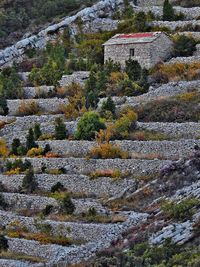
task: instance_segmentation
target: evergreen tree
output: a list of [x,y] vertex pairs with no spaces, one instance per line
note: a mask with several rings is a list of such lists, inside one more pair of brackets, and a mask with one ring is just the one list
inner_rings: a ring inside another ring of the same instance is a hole
[[142,69],[140,65],[137,61],[130,59],[126,61],[126,64],[125,71],[128,75],[131,80],[134,81],[139,81],[141,78]]
[[86,108],[91,108],[89,107],[95,108],[97,107],[98,99],[98,95],[97,82],[96,73],[93,71],[91,71],[89,78],[86,82],[85,86],[86,94]]
[[40,124],[36,123],[34,127],[34,134],[35,140],[38,140],[39,138],[42,134],[40,127]]
[[164,1],[163,10],[163,21],[173,21],[175,16],[174,14],[174,10],[172,4],[168,1],[170,0],[166,0]]
[[149,87],[148,80],[148,70],[144,68],[145,69],[142,69],[140,82],[140,86],[143,87],[145,92],[147,91]]
[[69,195],[70,194],[66,194],[61,201],[61,211],[67,214],[73,214],[73,213],[75,210],[75,206],[72,201]]
[[26,191],[28,193],[32,193],[37,187],[37,183],[35,179],[33,168],[31,166],[27,172],[23,180],[22,185],[22,189]]
[[0,252],[5,251],[7,251],[9,247],[8,244],[8,240],[2,235],[0,235]]
[[26,138],[26,144],[27,150],[29,150],[35,147],[38,147],[36,143],[35,142],[34,133],[32,127],[31,129],[30,127],[29,132]]
[[102,105],[101,109],[102,113],[107,112],[105,111],[110,111],[113,115],[114,116],[116,111],[116,107],[114,102],[110,96],[109,96],[106,101],[103,102]]
[[63,121],[62,118],[57,118],[55,122],[55,138],[58,140],[63,140],[67,138],[68,136],[68,132],[66,128],[66,126]]
[[142,11],[140,12],[139,12],[135,15],[134,22],[134,31],[137,32],[145,32],[146,30],[147,15]]

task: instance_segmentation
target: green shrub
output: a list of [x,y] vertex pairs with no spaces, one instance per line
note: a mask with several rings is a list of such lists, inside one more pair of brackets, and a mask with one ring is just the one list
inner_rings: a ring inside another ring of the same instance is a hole
[[52,193],[62,191],[64,190],[64,187],[62,183],[58,182],[56,184],[51,187],[51,191]]
[[104,129],[106,128],[104,123],[98,114],[99,113],[93,112],[88,112],[84,114],[80,119],[77,126],[77,130],[75,134],[75,138],[81,140],[81,139],[86,140],[91,140],[95,138],[95,133],[99,131],[100,129]]
[[9,171],[19,168],[20,172],[24,172],[32,166],[30,161],[26,160],[24,162],[20,159],[17,159],[12,162],[13,161],[7,161],[6,164],[6,171]]
[[43,209],[42,213],[44,216],[48,216],[52,211],[54,207],[52,205],[48,205]]
[[171,201],[164,202],[161,207],[162,211],[168,216],[173,219],[182,221],[184,220],[191,219],[195,211],[196,205],[197,207],[200,203],[198,199],[194,198],[189,198],[183,200],[178,203]]

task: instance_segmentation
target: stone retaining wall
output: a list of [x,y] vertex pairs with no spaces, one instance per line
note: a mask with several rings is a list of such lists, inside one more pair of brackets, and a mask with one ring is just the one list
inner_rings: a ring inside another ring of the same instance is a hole
[[[192,152],[195,145],[200,145],[200,140],[191,140],[169,141],[129,141],[124,140],[122,141],[115,141],[111,142],[111,143],[120,147],[123,151],[127,151],[133,158],[139,155],[145,158],[146,155],[147,159],[150,154],[153,158],[176,159],[184,157],[188,157]],[[44,148],[47,143],[49,144],[52,149],[52,151],[60,154],[66,156],[82,157],[86,156],[93,147],[97,146],[97,142],[83,141],[68,141],[66,140],[62,141],[57,140],[53,141],[46,141],[38,142],[39,146]]]
[[[25,158],[30,161],[35,169],[36,172],[41,171],[41,167],[45,164],[48,169],[52,169],[65,168],[68,174],[87,174],[97,170],[118,170],[124,173],[128,172],[134,176],[146,175],[154,173],[159,171],[163,167],[172,162],[169,160],[156,160],[158,159],[151,160],[147,160],[125,159],[107,159],[103,160],[99,159],[98,160],[92,159],[89,160],[81,158]],[[12,160],[14,159],[9,159]]]
[[40,86],[36,87],[24,87],[23,90],[24,98],[27,99],[39,98],[44,95],[48,96],[48,94],[53,92],[54,90],[54,86]]
[[[109,197],[118,195],[128,188],[134,188],[136,185],[134,179],[130,178],[117,179],[113,180],[113,178],[105,177],[100,177],[95,179],[91,179],[87,176],[83,175],[60,175],[40,174],[36,174],[35,177],[38,184],[38,188],[42,191],[49,192],[52,186],[58,182],[62,183],[65,188],[70,192],[84,195],[88,196],[101,197]],[[0,174],[0,181],[7,190],[18,191],[22,184],[23,179],[24,175],[4,175]]]
[[166,27],[173,31],[187,31],[187,28],[189,28],[189,30],[195,29],[195,27],[200,27],[200,20],[190,20],[188,21],[156,21],[150,22],[149,25],[153,26]]
[[152,122],[148,123],[138,122],[137,124],[139,128],[165,134],[167,137],[172,138],[178,139],[181,138],[188,139],[199,138],[200,136],[200,123],[191,122],[183,123],[168,123],[156,122]]
[[40,112],[53,113],[59,112],[61,105],[63,105],[68,104],[68,100],[67,98],[63,99],[59,98],[52,98],[44,99],[40,98],[42,99],[34,99],[18,100],[20,99],[14,100],[7,100],[7,105],[9,110],[9,114],[7,114],[12,116],[15,115],[17,116],[22,114],[19,113],[19,108],[23,103],[26,105],[28,105],[34,102],[38,105]]
[[[112,98],[115,103],[117,106],[117,108],[122,108],[125,106],[135,106],[139,104],[143,104],[157,99],[160,99],[160,97],[164,97],[168,98],[183,93],[194,90],[200,91],[200,80],[195,80],[197,81],[189,81],[169,82],[171,83],[164,84],[156,88],[157,87],[150,87],[148,92],[147,93],[140,96],[132,97],[114,97]],[[99,103],[99,109],[102,104],[102,102],[106,100],[106,98],[102,98]]]
[[66,86],[67,86],[73,83],[77,83],[81,85],[82,87],[87,79],[88,79],[90,72],[86,71],[77,71],[70,75],[63,75],[63,76],[59,83],[61,87]]
[[178,57],[170,59],[166,64],[182,63],[188,64],[193,63],[198,63],[196,62],[200,63],[200,55],[194,55],[196,56],[184,57]]
[[[27,209],[34,210],[41,210],[45,209],[47,205],[52,205],[55,209],[59,209],[59,204],[56,199],[50,197],[46,197],[34,195],[27,195],[16,193],[2,193],[4,197],[5,200],[13,210]],[[106,211],[101,204],[96,201],[92,199],[72,199],[72,201],[76,208],[74,214],[79,214],[83,212],[87,212],[90,208],[95,208],[95,210],[99,213],[106,213]]]

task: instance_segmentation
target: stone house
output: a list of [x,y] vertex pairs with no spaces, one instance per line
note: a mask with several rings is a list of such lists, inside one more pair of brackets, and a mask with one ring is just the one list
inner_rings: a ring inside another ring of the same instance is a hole
[[125,60],[132,59],[138,61],[142,67],[148,69],[152,67],[157,63],[166,59],[170,56],[172,49],[173,44],[169,37],[165,33],[161,32],[149,32],[145,33],[121,34],[116,35],[103,44],[104,46],[104,60],[105,62],[110,59],[115,62],[119,62],[124,69],[125,65]]

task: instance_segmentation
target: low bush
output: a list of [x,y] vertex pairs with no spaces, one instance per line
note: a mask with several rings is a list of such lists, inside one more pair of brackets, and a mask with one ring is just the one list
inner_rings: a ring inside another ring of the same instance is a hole
[[125,151],[121,150],[121,148],[120,147],[116,145],[112,145],[111,143],[106,143],[108,142],[97,145],[99,146],[94,147],[90,150],[89,155],[88,153],[89,158],[98,159],[111,159],[118,158],[125,159],[129,158],[129,153]]
[[20,172],[18,173],[22,173],[24,172],[30,168],[31,168],[32,165],[31,165],[30,161],[26,160],[24,162],[20,159],[16,159],[18,160],[11,161],[7,161],[6,164],[6,170],[7,172],[15,170],[17,170]]
[[5,140],[1,138],[0,139],[0,157],[7,157],[8,156],[10,152],[8,148]]
[[18,109],[18,116],[23,116],[34,115],[38,113],[40,109],[36,101],[34,100],[32,100],[28,102],[22,101]]
[[95,138],[95,134],[101,129],[105,129],[106,127],[104,123],[98,114],[99,113],[93,112],[88,112],[84,114],[80,119],[77,126],[77,130],[75,134],[75,138],[79,140],[83,139],[84,140],[91,140]]
[[153,74],[152,77],[153,78],[155,82],[164,83],[166,83],[172,81],[179,81],[184,80],[188,81],[193,80],[198,80],[200,77],[199,71],[200,67],[200,63],[198,62],[188,63],[184,63],[176,62],[178,63],[164,64],[162,63],[155,66],[155,67],[152,74]]
[[180,202],[168,201],[164,202],[161,207],[162,211],[169,217],[173,219],[181,221],[191,219],[193,215],[195,212],[197,205],[198,207],[200,203],[198,199],[194,198],[190,198],[182,200]]
[[43,148],[39,147],[40,148],[31,148],[27,153],[27,157],[42,157],[44,153],[44,152]]
[[135,108],[136,112],[137,112],[139,121],[150,122],[150,121],[157,122],[180,122],[178,123],[190,121],[197,122],[198,122],[200,118],[200,109],[198,104],[199,98],[199,94],[192,102],[191,98],[187,101],[177,97],[176,98],[164,99],[153,101],[143,105],[141,105]]
[[124,174],[119,171],[121,170],[97,170],[93,172],[89,174],[89,175],[91,179],[95,179],[101,177],[108,177],[116,179],[121,178],[128,175],[129,174]]

